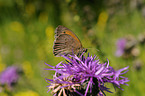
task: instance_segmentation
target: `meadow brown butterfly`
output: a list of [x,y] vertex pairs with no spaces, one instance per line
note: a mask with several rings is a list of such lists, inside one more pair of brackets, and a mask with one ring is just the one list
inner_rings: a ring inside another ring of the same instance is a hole
[[69,29],[63,26],[60,25],[56,28],[55,33],[55,39],[53,49],[53,54],[58,57],[65,54],[68,55],[68,54],[73,55],[75,54],[78,55],[82,54],[83,52],[87,52],[87,49],[83,48],[83,47],[80,41],[76,35]]

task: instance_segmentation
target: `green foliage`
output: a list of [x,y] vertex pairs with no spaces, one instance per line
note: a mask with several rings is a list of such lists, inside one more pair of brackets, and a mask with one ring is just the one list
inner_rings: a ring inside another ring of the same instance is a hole
[[[18,84],[14,88],[12,92],[13,96],[18,96],[17,94],[22,94],[18,92],[29,92],[34,96],[49,96],[51,92],[47,93],[47,87],[45,87],[49,84],[45,82],[45,78],[52,78],[53,72],[48,71],[43,69],[47,67],[44,63],[45,61],[49,64],[55,65],[64,59],[60,57],[54,57],[53,52],[54,30],[59,25],[63,25],[67,27],[73,31],[80,39],[84,47],[89,49],[88,51],[92,54],[97,54],[103,59],[104,57],[109,59],[111,66],[117,69],[129,66],[129,72],[126,74],[130,81],[128,86],[122,86],[124,91],[119,90],[121,89],[111,90],[115,93],[107,93],[107,95],[112,96],[144,96],[145,82],[144,84],[145,79],[144,75],[145,71],[145,57],[144,52],[145,44],[142,45],[139,43],[135,46],[139,49],[140,53],[139,55],[134,57],[130,57],[126,59],[122,57],[117,57],[113,54],[115,54],[116,47],[115,45],[118,38],[125,37],[129,35],[133,36],[138,42],[139,38],[139,35],[145,33],[145,19],[143,15],[144,1],[140,0],[141,6],[136,2],[136,6],[130,5],[136,1],[125,2],[125,0],[117,0],[116,2],[112,0],[109,3],[104,0],[88,0],[84,1],[80,0],[62,0],[62,2],[58,0],[9,0],[6,3],[6,0],[0,0],[0,71],[4,70],[7,66],[11,66],[13,65],[21,67],[24,71],[24,74],[20,78]],[[140,69],[137,70],[135,61],[137,60],[141,61]],[[8,96],[5,93],[0,93],[0,95]],[[24,94],[19,96],[23,96],[26,93],[21,93]]]

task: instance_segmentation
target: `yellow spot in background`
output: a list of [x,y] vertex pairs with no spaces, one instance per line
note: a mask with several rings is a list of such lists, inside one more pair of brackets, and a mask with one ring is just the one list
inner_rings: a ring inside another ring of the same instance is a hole
[[80,17],[77,15],[74,16],[74,21],[76,21],[76,22],[80,20]]
[[50,41],[52,37],[53,39],[54,35],[54,30],[53,26],[48,26],[45,31],[46,35],[47,36]]
[[19,22],[17,21],[13,21],[15,22],[11,22],[10,25],[10,29],[15,32],[19,33],[23,35],[24,33],[24,29],[23,25]]
[[41,96],[39,94],[33,91],[27,91],[25,92],[19,92],[14,95],[15,96]]
[[101,12],[98,19],[97,26],[100,31],[103,31],[106,26],[106,23],[108,19],[108,14],[105,12]]
[[0,72],[1,72],[7,67],[5,66],[7,65],[3,64],[2,59],[0,54]]
[[106,25],[108,18],[108,13],[107,13],[103,11],[104,12],[101,12],[98,18],[98,23],[97,21],[96,27],[95,27],[97,32],[95,33],[96,35],[99,39],[100,41],[102,37],[103,39],[105,34],[105,33],[104,29],[105,30]]
[[23,61],[22,67],[27,78],[31,79],[32,77],[33,79],[34,72],[33,74],[33,70],[30,62],[29,61],[25,61],[24,63]]
[[44,59],[46,55],[50,55],[49,56],[51,55],[53,51],[52,52],[54,38],[54,27],[49,25],[49,26],[46,27],[45,32],[47,40],[44,41],[47,41],[42,43],[44,44],[41,43],[37,49],[37,54],[38,58],[42,60],[43,59]]
[[54,30],[53,26],[48,26],[45,31],[47,37],[46,46],[46,51],[51,54],[52,54],[53,51],[52,51],[54,39]]
[[37,51],[37,55],[40,60],[44,59],[45,57],[46,52],[45,51],[45,46],[44,45],[40,45],[36,50],[37,50],[36,53]]
[[[8,94],[4,92],[2,92],[0,91],[0,96],[8,96]],[[0,89],[1,90],[1,89]]]
[[39,16],[39,21],[43,23],[47,23],[48,21],[48,13],[44,12],[41,12]]
[[6,68],[5,64],[0,63],[0,72],[4,71],[5,67]]
[[31,16],[35,13],[35,6],[33,4],[29,3],[28,5],[27,3],[25,10],[28,15]]

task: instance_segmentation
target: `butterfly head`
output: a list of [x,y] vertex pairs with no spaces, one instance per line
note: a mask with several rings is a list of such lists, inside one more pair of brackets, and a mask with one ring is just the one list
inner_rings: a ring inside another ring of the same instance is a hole
[[89,49],[83,48],[82,51],[86,53],[88,50]]
[[86,53],[88,49],[84,48],[82,48],[82,50],[81,48],[77,54],[79,57],[82,53]]

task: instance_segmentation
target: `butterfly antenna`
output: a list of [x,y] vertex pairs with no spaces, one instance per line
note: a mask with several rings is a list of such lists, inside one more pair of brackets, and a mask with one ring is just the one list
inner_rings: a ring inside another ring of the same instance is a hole
[[96,52],[102,56],[106,55],[100,50],[95,48],[87,48],[88,50],[88,54],[89,52],[89,50],[98,51]]
[[[95,48],[95,50],[100,51],[100,50]],[[92,48],[85,48],[88,49],[94,49]]]

